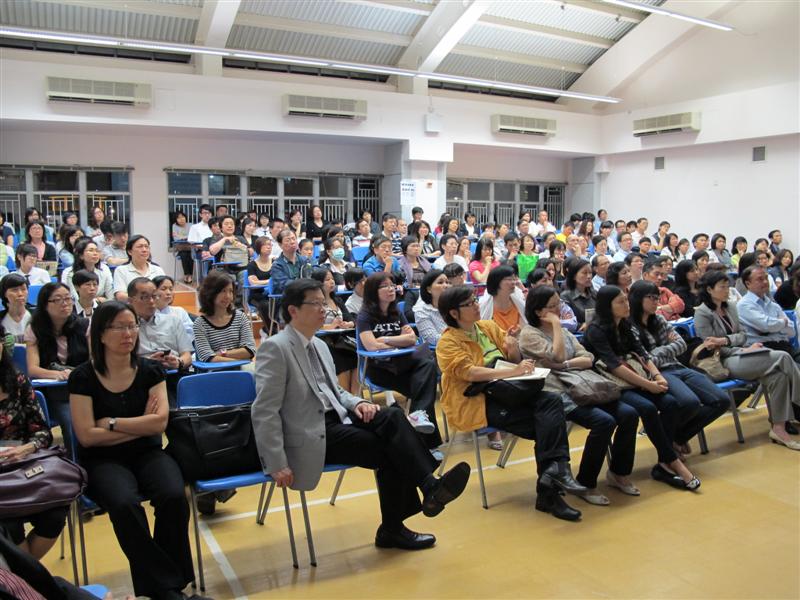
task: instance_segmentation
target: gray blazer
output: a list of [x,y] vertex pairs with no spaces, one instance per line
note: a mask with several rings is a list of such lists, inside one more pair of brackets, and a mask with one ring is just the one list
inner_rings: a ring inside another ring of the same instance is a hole
[[[289,467],[294,473],[293,490],[313,490],[321,477],[326,451],[326,431],[323,400],[319,396],[306,351],[298,333],[290,325],[277,335],[268,338],[258,349],[255,362],[256,398],[251,409],[252,423],[263,471],[267,474]],[[333,360],[326,344],[315,336],[311,341],[320,358],[329,382],[333,383],[334,393],[339,401],[334,406],[343,422],[349,422],[346,412],[365,400],[352,395],[338,386]]]
[[741,331],[736,306],[729,303],[726,310],[733,329],[734,333],[729,335],[721,318],[717,313],[703,303],[695,308],[694,320],[696,333],[702,339],[710,337],[727,337],[730,345],[720,347],[720,357],[725,358],[740,353],[747,340],[746,333]]

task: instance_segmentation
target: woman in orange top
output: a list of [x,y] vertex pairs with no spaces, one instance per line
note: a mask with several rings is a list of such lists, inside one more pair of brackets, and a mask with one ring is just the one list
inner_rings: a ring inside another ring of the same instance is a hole
[[480,314],[482,319],[492,320],[506,332],[513,336],[517,335],[523,325],[527,324],[524,317],[525,308],[525,294],[517,285],[519,281],[517,276],[516,265],[502,265],[491,270],[486,281],[486,293],[480,298]]
[[[458,430],[471,431],[490,426],[524,438],[536,440],[535,453],[538,472],[536,509],[566,520],[578,520],[582,514],[568,505],[561,496],[562,491],[579,494],[587,490],[575,481],[571,472],[565,420],[560,396],[547,392],[533,393],[527,403],[505,403],[502,398],[482,393],[468,397],[464,395],[470,384],[529,374],[534,370],[534,361],[522,360],[516,339],[508,335],[492,321],[482,320],[477,300],[472,289],[466,286],[455,286],[444,291],[439,298],[438,308],[448,326],[439,341],[436,351],[438,363],[442,374],[442,405],[449,423]],[[500,370],[490,368],[497,358],[518,363],[514,369]]]

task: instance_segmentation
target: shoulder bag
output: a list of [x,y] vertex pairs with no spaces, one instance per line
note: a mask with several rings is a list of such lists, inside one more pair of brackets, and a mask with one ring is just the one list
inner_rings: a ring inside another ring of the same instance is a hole
[[574,369],[572,370],[555,370],[551,371],[566,388],[566,392],[578,406],[595,405],[605,404],[618,400],[621,394],[620,386],[606,377],[589,369]]
[[[647,379],[652,379],[650,374],[645,368],[643,359],[635,353],[630,353],[623,358],[622,366],[629,369],[641,377]],[[601,375],[615,384],[622,390],[628,390],[633,389],[636,387],[619,377],[613,374],[602,360],[597,360],[594,367],[599,371]]]
[[699,346],[692,352],[689,366],[694,369],[704,373],[715,382],[722,382],[730,379],[730,371],[723,365],[720,354],[719,349],[711,350],[703,346]]

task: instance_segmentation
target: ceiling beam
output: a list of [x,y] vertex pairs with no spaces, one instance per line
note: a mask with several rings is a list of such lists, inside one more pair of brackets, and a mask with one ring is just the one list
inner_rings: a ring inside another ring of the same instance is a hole
[[556,2],[564,6],[564,10],[570,10],[574,9],[578,10],[591,12],[611,18],[619,18],[619,20],[636,24],[641,22],[647,15],[647,13],[622,7],[605,4],[588,0],[547,0],[552,2]]
[[205,0],[199,21],[195,38],[195,44],[218,47],[225,47],[240,6],[241,0]]
[[477,22],[480,17],[492,4],[490,0],[463,0],[459,2],[439,2],[417,31],[411,43],[406,49],[398,62],[398,66],[431,72],[435,70],[466,33]]
[[526,33],[549,38],[607,49],[613,45],[613,41],[603,38],[525,22],[498,17],[490,15],[483,15],[480,19],[478,25],[487,26],[503,30]]
[[191,19],[200,19],[201,9],[191,6],[164,4],[140,0],[127,0],[123,1],[109,0],[31,0],[32,4],[45,3],[115,11],[157,16]]
[[434,9],[434,5],[421,4],[415,2],[400,0],[342,0],[345,2],[351,4],[396,11],[425,16],[429,15]]
[[452,54],[458,54],[472,57],[489,59],[530,66],[567,71],[573,73],[584,73],[588,67],[587,65],[525,54],[503,51],[487,48],[459,44],[453,48]]
[[413,37],[406,35],[394,34],[350,27],[346,27],[335,25],[260,15],[240,13],[235,18],[234,24],[237,25],[303,33],[315,35],[357,40],[406,47],[411,43]]

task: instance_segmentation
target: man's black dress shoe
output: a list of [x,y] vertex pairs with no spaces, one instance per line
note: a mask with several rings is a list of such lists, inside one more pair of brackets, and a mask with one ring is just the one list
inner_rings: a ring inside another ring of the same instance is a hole
[[465,488],[470,476],[470,466],[465,462],[461,462],[445,473],[442,477],[438,479],[435,486],[424,497],[422,506],[423,514],[428,517],[433,517],[439,514],[444,509],[445,505],[459,496]]
[[386,530],[382,524],[377,531],[375,539],[375,545],[380,548],[397,548],[407,550],[419,550],[429,548],[435,544],[436,538],[431,534],[418,533],[411,530],[402,525],[399,531],[394,532]]
[[569,521],[576,521],[580,520],[582,513],[568,505],[559,491],[551,488],[538,488],[535,508],[537,510],[551,514],[557,518]]
[[559,462],[552,462],[539,477],[539,485],[546,488],[551,488],[556,487],[570,493],[582,493],[587,491],[587,488],[576,481],[571,472],[568,462],[563,461]]

